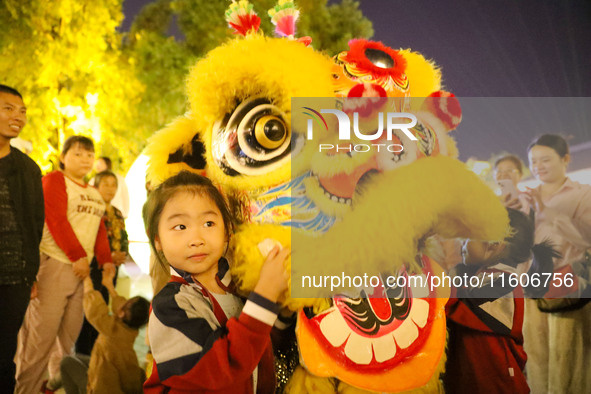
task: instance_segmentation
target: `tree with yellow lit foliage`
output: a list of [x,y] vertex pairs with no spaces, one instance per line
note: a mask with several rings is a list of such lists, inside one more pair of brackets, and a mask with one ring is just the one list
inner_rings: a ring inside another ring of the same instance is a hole
[[[202,56],[233,35],[223,17],[230,1],[192,0],[155,0],[145,6],[135,18],[124,45],[124,50],[133,59],[138,79],[147,87],[138,106],[143,122],[137,127],[153,131],[158,130],[173,119],[186,111],[185,80],[191,66]],[[298,26],[300,36],[308,35],[313,37],[313,47],[332,55],[348,48],[347,42],[352,38],[369,38],[373,33],[372,24],[360,11],[358,2],[353,0],[342,0],[328,5],[326,0],[296,0],[297,6],[302,12]],[[275,29],[266,15],[267,10],[276,5],[278,0],[251,0],[255,10],[261,15],[261,28],[270,34]],[[176,36],[170,33],[174,23],[177,27]]]
[[[94,139],[98,154],[115,158],[115,169],[122,172],[128,169],[145,145],[147,137],[187,110],[184,79],[197,59],[232,35],[223,18],[228,1],[192,0],[156,0],[146,5],[137,17],[129,34],[119,33],[117,29],[123,19],[122,0],[3,0],[0,4],[0,83],[14,86],[23,94],[28,110],[28,125],[20,136],[34,143],[32,156],[46,173],[56,167],[59,153],[66,138],[73,134],[86,134]],[[326,0],[297,0],[298,6],[302,11],[300,34],[314,37],[313,46],[332,55],[347,48],[347,41],[352,38],[369,38],[373,33],[371,22],[362,15],[357,0],[344,0],[328,5]],[[261,15],[276,4],[276,0],[252,0]],[[184,37],[179,39],[168,32],[174,17]],[[262,28],[268,32],[274,30],[268,18],[262,17]]]
[[136,108],[144,89],[142,83],[138,81],[128,58],[123,56],[121,50],[121,36],[116,30],[123,18],[121,0],[3,0],[0,4],[0,73],[3,83],[16,87],[23,94],[28,110],[28,124],[20,136],[34,143],[32,157],[38,162],[44,171],[50,171],[57,163],[57,157],[66,138],[73,134],[83,134],[92,137],[97,144],[97,153],[122,158],[121,169],[127,168],[139,153],[147,136],[137,134],[133,128],[136,123]]

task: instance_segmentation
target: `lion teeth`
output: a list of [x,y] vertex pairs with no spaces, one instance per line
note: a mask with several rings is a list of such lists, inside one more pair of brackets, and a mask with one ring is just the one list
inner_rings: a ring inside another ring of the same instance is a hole
[[396,344],[391,332],[385,335],[372,340],[372,345],[375,358],[377,362],[384,362],[391,359],[395,356],[396,352]]
[[414,298],[408,317],[393,331],[381,336],[366,337],[358,334],[351,328],[340,311],[336,308],[329,310],[319,323],[319,327],[322,334],[331,345],[336,348],[340,347],[344,344],[344,355],[353,362],[359,365],[369,365],[374,358],[377,363],[382,363],[392,359],[396,356],[397,348],[404,349],[408,348],[419,337],[419,328],[424,328],[428,320],[430,304],[425,300]]
[[415,323],[421,328],[425,326],[427,322],[429,309],[429,305],[427,301],[421,299],[413,298],[413,304],[410,313],[410,317],[413,321]]
[[352,332],[348,327],[348,326],[341,314],[336,309],[334,311],[325,316],[320,323],[320,329],[322,333],[329,342],[333,347],[338,347],[342,345],[347,339]]
[[402,349],[409,347],[418,337],[419,333],[416,325],[412,321],[412,320],[407,318],[403,322],[394,332],[394,337],[398,346]]
[[372,360],[373,355],[372,352],[372,339],[371,339],[357,335],[351,335],[347,341],[344,350],[345,354],[349,359],[357,364],[365,365],[369,364]]

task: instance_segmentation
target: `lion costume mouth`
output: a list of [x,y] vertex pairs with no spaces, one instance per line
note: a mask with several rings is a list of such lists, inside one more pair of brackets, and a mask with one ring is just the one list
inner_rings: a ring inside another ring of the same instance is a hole
[[[377,391],[390,390],[400,391],[426,384],[430,380],[440,361],[445,342],[445,319],[442,307],[447,300],[448,290],[441,288],[429,292],[427,288],[407,286],[403,288],[378,288],[371,295],[375,297],[382,295],[390,298],[361,298],[333,297],[333,307],[310,318],[303,311],[299,314],[297,331],[302,359],[307,368],[320,376],[335,376],[355,386]],[[424,255],[420,258],[424,266],[423,275],[436,275],[442,271],[433,260]]]
[[[316,277],[345,271],[350,277],[370,272],[387,272],[393,269],[400,275],[410,272],[421,275],[441,276],[442,270],[436,262],[427,256],[421,255],[419,261],[415,258],[421,240],[428,234],[437,233],[449,238],[473,236],[488,240],[498,236],[506,230],[502,207],[484,184],[461,163],[444,156],[438,156],[417,160],[410,165],[377,175],[372,185],[348,214],[319,238],[303,237],[296,233],[292,234],[292,276],[292,283],[302,283],[301,271]],[[374,292],[370,295],[383,298],[361,300],[334,296],[332,305],[314,317],[300,311],[296,330],[302,362],[313,375],[328,377],[333,376],[350,385],[368,390],[394,392],[409,390],[428,384],[441,366],[446,336],[444,306],[450,291],[443,287],[430,289],[408,287]],[[307,294],[308,289],[291,289]],[[406,196],[421,196],[420,201]],[[422,174],[431,174],[417,182]],[[318,294],[326,294],[318,287]],[[343,285],[343,291],[352,287]],[[322,264],[305,264],[322,261]]]
[[[336,140],[336,130],[331,128],[332,138],[324,141],[322,145],[326,145],[312,156],[308,163],[312,176],[306,183],[307,193],[322,210],[341,218],[353,209],[358,198],[366,187],[371,187],[371,178],[376,175],[397,170],[425,158],[448,154],[445,143],[450,139],[445,128],[429,106],[436,106],[441,100],[433,98],[426,101],[416,100],[408,102],[421,109],[410,111],[417,119],[416,125],[409,129],[417,141],[411,141],[403,131],[398,129],[391,130],[391,135],[381,135],[378,139],[369,141],[354,138],[350,140]],[[365,134],[373,135],[376,130],[383,130],[383,125],[380,121],[378,127],[377,120],[377,113],[396,108],[396,101],[392,99],[373,103],[369,98],[359,98],[355,99],[344,99],[342,107],[363,108],[369,111],[367,115],[358,117],[361,130],[373,130]],[[319,101],[313,104],[321,108],[325,101]],[[295,159],[306,162],[307,155],[302,159]]]

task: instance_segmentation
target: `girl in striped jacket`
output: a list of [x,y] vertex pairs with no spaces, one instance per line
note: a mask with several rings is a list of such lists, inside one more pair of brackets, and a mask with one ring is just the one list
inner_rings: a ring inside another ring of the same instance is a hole
[[261,272],[259,282],[245,304],[233,294],[228,262],[224,257],[232,229],[231,215],[224,199],[218,190],[207,178],[188,172],[182,172],[170,178],[152,192],[144,209],[144,218],[149,238],[159,260],[168,262],[172,268],[172,280],[154,297],[149,324],[149,339],[154,361],[152,373],[144,385],[145,393],[273,393],[275,385],[270,333],[279,312],[276,302],[279,296],[287,287],[287,275],[283,264],[290,254],[289,250],[276,248],[269,254]]

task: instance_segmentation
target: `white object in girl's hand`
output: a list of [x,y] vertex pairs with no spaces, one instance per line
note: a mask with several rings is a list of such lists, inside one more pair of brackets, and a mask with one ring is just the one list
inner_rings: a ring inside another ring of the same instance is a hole
[[280,242],[274,239],[268,238],[266,238],[257,245],[260,252],[261,252],[262,256],[266,258],[273,249],[277,246],[282,250],[282,246]]

